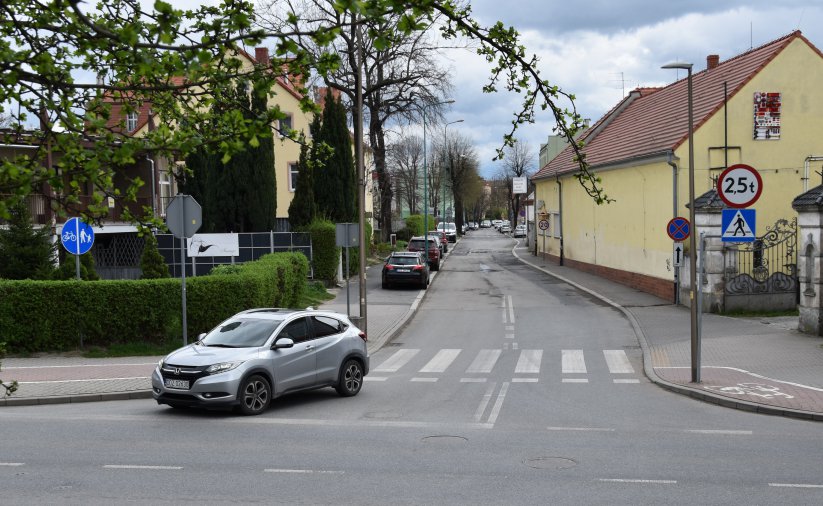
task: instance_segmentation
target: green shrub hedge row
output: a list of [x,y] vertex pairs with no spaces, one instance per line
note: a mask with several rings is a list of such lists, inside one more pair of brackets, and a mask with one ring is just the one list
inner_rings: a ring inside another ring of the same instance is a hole
[[[0,335],[6,343],[8,353],[15,354],[30,352],[63,351],[77,348],[82,341],[85,346],[108,346],[115,343],[144,342],[162,343],[182,334],[182,284],[180,279],[163,279],[100,281],[0,281]],[[308,260],[302,253],[274,253],[251,262],[206,276],[187,278],[187,323],[189,339],[212,328],[226,318],[239,311],[255,307],[294,307],[302,297],[308,274]]]

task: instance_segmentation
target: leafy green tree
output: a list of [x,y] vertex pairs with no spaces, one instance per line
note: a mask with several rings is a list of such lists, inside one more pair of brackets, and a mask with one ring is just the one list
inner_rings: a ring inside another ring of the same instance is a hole
[[7,229],[0,228],[0,278],[11,279],[48,279],[54,269],[55,248],[50,239],[50,230],[46,227],[38,228],[34,227],[27,207],[24,202],[19,202],[11,209]]
[[351,135],[347,125],[345,109],[339,99],[335,99],[330,89],[327,89],[323,113],[323,119],[317,141],[330,148],[330,152],[321,154],[322,167],[318,167],[314,174],[315,197],[319,214],[328,218],[334,222],[352,222],[357,220],[357,181],[351,142]]
[[305,137],[301,137],[302,144],[301,151],[298,163],[298,173],[294,195],[288,209],[289,221],[292,229],[297,230],[304,228],[312,222],[317,214],[317,207],[314,198],[314,182],[313,167],[309,159],[309,151],[310,149]]
[[[30,143],[44,147],[35,153],[0,160],[0,217],[8,218],[12,205],[48,185],[54,206],[63,209],[75,206],[90,184],[96,190],[87,214],[97,218],[108,215],[107,197],[133,202],[143,181],[135,177],[126,189],[114,184],[119,167],[132,164],[143,152],[170,159],[187,156],[202,145],[219,154],[224,162],[271,133],[271,123],[286,116],[276,106],[261,117],[244,118],[240,101],[215,112],[211,104],[228,101],[237,80],[244,79],[270,94],[278,76],[269,69],[288,65],[290,75],[327,75],[341,64],[333,43],[343,32],[364,24],[362,32],[378,50],[392,46],[399,36],[436,29],[447,42],[462,36],[471,40],[490,65],[490,76],[482,90],[491,93],[501,88],[522,96],[522,105],[513,114],[511,132],[503,136],[503,145],[512,145],[517,126],[537,120],[535,111],[550,110],[559,130],[576,152],[580,183],[597,204],[610,201],[591,172],[575,136],[582,123],[572,96],[546,80],[537,67],[537,57],[528,55],[517,31],[498,22],[486,27],[473,19],[469,3],[459,4],[451,0],[372,0],[337,2],[332,7],[343,15],[302,31],[303,20],[292,16],[276,27],[259,28],[251,0],[234,0],[183,11],[162,0],[151,4],[129,0],[109,0],[94,7],[76,0],[3,0],[0,9],[0,112],[16,127],[0,136],[0,141],[17,142],[23,132]],[[277,56],[268,67],[245,68],[231,53],[271,40]],[[126,116],[150,103],[158,127],[141,136],[126,135]],[[321,51],[313,53],[301,49],[300,38],[311,38]],[[308,93],[303,90],[302,108],[316,110]],[[80,75],[97,75],[97,85],[81,79]],[[42,126],[38,130],[22,132],[37,119]],[[57,166],[49,162],[53,152],[61,153]],[[396,14],[396,23],[378,23]],[[152,223],[162,227],[160,218],[152,217]]]
[[[73,280],[77,278],[77,268],[74,255],[67,254],[57,270],[53,271],[52,275],[52,279],[59,280]],[[93,281],[99,280],[100,278],[96,271],[92,253],[88,252],[80,256],[80,280]]]
[[169,269],[163,257],[159,252],[157,240],[155,236],[151,234],[144,234],[145,243],[141,257],[141,266],[142,272],[141,279],[149,279],[166,278],[170,277]]

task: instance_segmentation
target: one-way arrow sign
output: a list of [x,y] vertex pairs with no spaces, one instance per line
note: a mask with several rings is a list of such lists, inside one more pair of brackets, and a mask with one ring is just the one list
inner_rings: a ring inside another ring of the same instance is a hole
[[676,267],[681,267],[682,265],[684,247],[682,242],[673,242],[673,265]]

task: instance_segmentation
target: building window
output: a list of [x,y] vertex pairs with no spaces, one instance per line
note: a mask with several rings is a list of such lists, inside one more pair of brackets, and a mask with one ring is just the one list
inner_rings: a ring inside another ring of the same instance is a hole
[[137,112],[129,112],[126,117],[126,131],[130,132],[134,131],[137,127],[138,116]]
[[297,179],[299,174],[298,165],[297,163],[288,163],[289,179],[289,188],[291,192],[295,192],[296,190]]
[[285,137],[288,133],[293,127],[292,122],[292,115],[288,114],[286,117],[279,120],[279,129],[278,127],[280,138]]

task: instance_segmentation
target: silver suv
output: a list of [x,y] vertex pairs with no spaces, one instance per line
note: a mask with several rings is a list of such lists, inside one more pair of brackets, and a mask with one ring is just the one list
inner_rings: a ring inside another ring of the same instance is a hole
[[152,375],[153,398],[159,403],[176,407],[237,408],[245,415],[256,415],[266,410],[272,399],[289,392],[333,386],[341,396],[354,396],[359,392],[370,366],[365,333],[352,324],[346,315],[328,311],[263,308],[244,311],[229,318],[194,343],[173,352],[160,361]]

